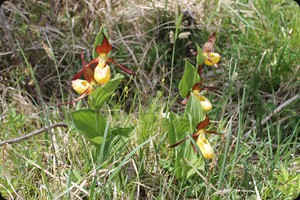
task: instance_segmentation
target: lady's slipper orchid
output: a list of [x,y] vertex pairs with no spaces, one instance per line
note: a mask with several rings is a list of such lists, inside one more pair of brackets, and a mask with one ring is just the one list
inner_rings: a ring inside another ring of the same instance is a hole
[[207,112],[211,110],[212,109],[212,105],[208,99],[201,94],[200,93],[198,90],[194,90],[193,93],[197,98],[200,102],[204,111]]
[[95,69],[94,72],[94,79],[100,84],[106,84],[110,79],[111,75],[109,66],[107,65],[105,61],[103,63],[103,60],[99,60],[98,64]]
[[[79,79],[73,80],[71,81],[73,89],[80,95],[75,101],[82,99],[87,96],[94,91],[96,85],[98,84],[94,78],[94,71],[92,67],[90,66],[89,65],[82,73],[86,80]],[[86,63],[84,60],[83,53],[81,53],[81,57],[83,65],[86,65]]]
[[214,152],[210,144],[206,138],[205,139],[205,134],[201,132],[204,130],[200,130],[200,132],[196,141],[197,144],[200,150],[203,155],[204,158],[208,159],[212,159],[214,156]]
[[213,66],[217,67],[217,64],[220,60],[220,55],[217,53],[213,53],[213,46],[215,42],[216,31],[214,33],[210,35],[207,42],[204,44],[203,49],[203,55],[205,58],[204,63],[209,66]]
[[[207,114],[206,117],[204,121],[200,122],[197,126],[197,132],[194,132],[196,133],[190,135],[196,142],[201,152],[206,159],[212,159],[214,156],[214,152],[210,144],[206,138],[205,139],[205,134],[217,134],[216,132],[208,131],[205,130],[209,123],[209,119]],[[187,137],[183,139],[174,144],[169,146],[169,148],[176,147],[188,139],[190,137]],[[196,151],[196,149],[194,145],[192,145],[195,153]]]
[[75,91],[79,94],[80,94],[84,93],[87,89],[91,88],[91,86],[89,82],[85,80],[79,79],[72,81],[72,86]]
[[[212,105],[209,100],[200,93],[201,91],[208,90],[213,90],[218,89],[218,87],[208,86],[203,86],[202,81],[194,85],[192,89],[192,93],[197,97],[202,105],[203,109],[207,112],[211,110],[212,109]],[[183,99],[181,103],[184,105],[186,105],[190,96],[190,93],[188,96]]]
[[[119,67],[125,72],[131,75],[136,75],[135,73],[128,69],[124,66],[123,65],[116,62],[112,59],[106,56],[111,51],[112,47],[107,38],[103,35],[103,39],[101,45],[98,45],[95,50],[99,56],[91,61],[91,62],[87,64],[74,76],[72,80],[75,80],[79,78],[84,71],[92,67],[92,65],[98,64],[96,68],[99,67],[97,70],[99,77],[96,75],[95,79],[101,84],[104,84],[101,82],[106,82],[108,78],[109,76],[110,78],[110,72],[109,68],[105,68],[108,66],[107,63],[108,62],[114,63],[115,64]],[[104,75],[104,79],[103,77]]]
[[204,54],[204,55],[206,58],[204,62],[206,65],[211,66],[218,66],[216,65],[220,60],[220,55],[217,53],[207,53],[209,54]]

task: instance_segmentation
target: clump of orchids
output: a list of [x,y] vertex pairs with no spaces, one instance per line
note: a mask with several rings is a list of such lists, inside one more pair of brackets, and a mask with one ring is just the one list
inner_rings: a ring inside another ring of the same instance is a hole
[[[131,136],[134,130],[135,126],[127,127],[114,127],[109,124],[109,120],[105,118],[105,113],[102,109],[105,103],[115,92],[124,77],[120,74],[117,74],[111,79],[111,71],[108,63],[114,63],[125,72],[131,75],[135,75],[135,73],[108,57],[108,55],[112,48],[107,38],[105,29],[102,26],[93,45],[93,55],[94,59],[90,62],[86,63],[81,53],[81,56],[83,67],[74,77],[71,82],[73,88],[80,96],[74,100],[75,102],[80,100],[89,95],[88,103],[90,107],[86,108],[81,108],[77,107],[77,110],[71,112],[72,116],[73,124],[80,134],[83,134],[90,142],[94,146],[92,155],[93,155],[94,162],[98,162],[99,166],[109,158],[110,152],[117,150],[118,147],[124,147],[125,143]],[[80,79],[82,75],[85,79]]]
[[[179,88],[180,96],[184,98],[181,103],[186,106],[183,117],[179,117],[174,115],[170,117],[169,141],[172,145],[168,147],[176,147],[186,141],[187,139],[191,138],[195,141],[191,143],[195,154],[198,148],[205,159],[214,159],[214,151],[206,136],[208,134],[217,134],[216,132],[205,130],[209,124],[209,117],[207,113],[212,109],[212,105],[208,98],[204,97],[204,91],[209,90],[218,89],[215,87],[204,86],[205,79],[202,76],[204,65],[217,67],[217,64],[220,60],[220,55],[213,52],[213,46],[215,42],[216,33],[214,33],[209,36],[208,40],[203,47],[203,51],[197,44],[197,67],[194,67],[187,59],[185,62],[185,70],[182,78],[179,84]],[[191,152],[186,151],[184,156],[184,150],[181,149],[177,155],[182,158],[194,157],[188,154]],[[180,138],[185,135],[184,132],[194,131],[195,132],[182,139]]]
[[[86,63],[83,56],[83,53],[81,53],[81,57],[84,67],[73,77],[72,82],[72,86],[75,91],[81,95],[74,101],[77,101],[89,95],[96,89],[99,84],[103,86],[105,84],[111,79],[111,73],[109,65],[107,64],[108,62],[116,64],[119,67],[125,72],[131,75],[136,75],[136,74],[121,64],[116,62],[112,59],[107,56],[110,51],[111,51],[112,47],[105,35],[103,34],[102,43],[96,46],[95,51],[98,56],[89,63]],[[79,78],[83,74],[85,80]],[[93,64],[97,66],[93,69]]]

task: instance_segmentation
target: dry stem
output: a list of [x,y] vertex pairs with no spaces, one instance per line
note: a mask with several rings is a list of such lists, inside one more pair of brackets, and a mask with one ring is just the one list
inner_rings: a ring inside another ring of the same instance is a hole
[[0,147],[6,144],[11,144],[19,142],[27,139],[31,137],[46,131],[57,127],[66,127],[64,128],[69,127],[66,124],[61,122],[62,123],[53,124],[49,126],[47,126],[41,129],[22,136],[14,139],[8,140],[7,140],[0,142]]

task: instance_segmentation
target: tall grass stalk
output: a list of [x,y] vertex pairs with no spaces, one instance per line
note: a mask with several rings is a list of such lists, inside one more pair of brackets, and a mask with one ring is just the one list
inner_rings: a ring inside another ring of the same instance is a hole
[[[228,159],[228,155],[230,146],[232,130],[232,117],[229,122],[228,131],[227,129],[226,138],[225,150],[223,156],[221,169],[219,177],[218,185],[217,189],[220,190],[222,186],[224,177],[225,177],[227,161]],[[235,151],[234,157],[235,156],[237,156]],[[234,167],[234,162],[232,162],[233,164]]]
[[[50,122],[50,118],[49,117],[50,113],[47,110],[46,106],[43,100],[43,96],[40,88],[36,79],[35,74],[34,76],[34,71],[25,54],[19,42],[17,42],[18,46],[20,50],[26,65],[28,66],[30,73],[31,77],[34,81],[35,87],[38,94],[38,98],[39,98],[43,109],[44,117],[39,113],[43,122],[44,126],[49,126]],[[50,132],[50,136],[53,154],[55,157],[54,156],[54,160],[56,167],[58,164],[58,156],[56,146],[54,139],[54,134],[51,129],[50,131],[46,131],[46,136],[45,136],[47,139],[47,136]],[[57,169],[58,173],[58,178],[60,186],[62,185],[61,181],[59,168]]]
[[177,19],[176,23],[176,27],[174,37],[174,44],[172,50],[171,68],[170,79],[169,93],[168,97],[167,106],[166,112],[169,112],[170,106],[170,101],[172,97],[172,89],[173,81],[174,65],[175,57],[176,43],[178,36],[181,23],[182,17],[183,16],[182,13],[175,19]]

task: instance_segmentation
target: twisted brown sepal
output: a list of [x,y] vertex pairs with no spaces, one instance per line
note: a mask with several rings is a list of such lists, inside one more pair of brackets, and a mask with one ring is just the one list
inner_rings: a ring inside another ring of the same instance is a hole
[[[187,137],[183,139],[174,144],[168,146],[168,148],[172,148],[176,147],[188,139],[190,137]],[[195,141],[197,140],[199,133],[198,131],[190,135]]]
[[193,92],[195,90],[197,90],[201,91],[201,89],[200,89],[203,83],[203,80],[195,84],[192,88]]
[[199,65],[198,68],[198,73],[202,81],[202,78],[203,80],[202,76],[204,65],[203,63]]
[[84,66],[72,79],[73,80],[79,79],[82,73],[83,73],[88,69],[92,69],[93,71],[92,65],[97,64],[100,58],[98,58],[100,57],[96,58]]
[[126,73],[131,75],[136,76],[136,73],[130,70],[123,65],[119,63],[118,63],[112,59],[107,57],[106,60],[108,62],[114,63],[115,64],[120,68]]
[[209,86],[204,86],[202,87],[203,84],[202,84],[204,80],[194,85],[192,88],[193,92],[194,90],[198,90],[200,92],[204,90],[214,90],[219,89],[219,87]]
[[94,78],[94,70],[91,65],[88,65],[88,67],[85,68],[85,66],[87,66],[87,64],[85,60],[84,61],[84,56],[82,51],[81,54],[81,58],[83,66],[83,68],[84,68],[86,69],[82,71],[84,78],[90,83],[95,83],[96,85],[96,82]]
[[211,53],[213,50],[213,46],[216,40],[216,32],[215,32],[213,33],[212,33],[209,37],[207,41],[204,45],[203,48],[203,52],[206,53]]

